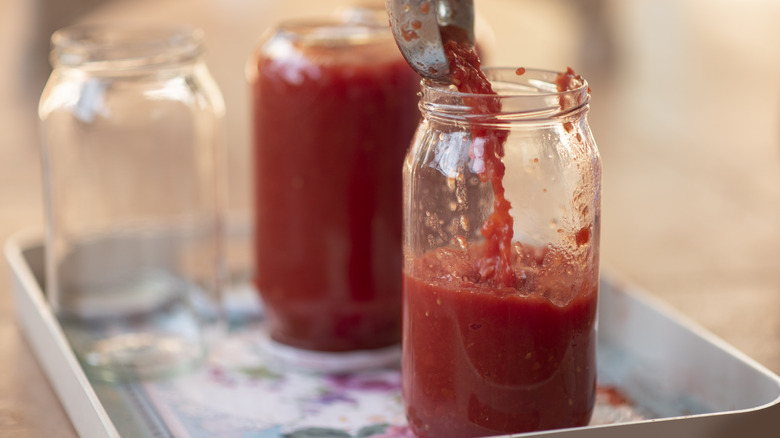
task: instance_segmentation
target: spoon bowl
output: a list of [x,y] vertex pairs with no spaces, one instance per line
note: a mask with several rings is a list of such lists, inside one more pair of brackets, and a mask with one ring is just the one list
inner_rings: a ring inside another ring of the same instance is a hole
[[474,43],[474,15],[473,0],[386,0],[386,7],[395,40],[404,57],[412,68],[424,78],[441,83],[449,83],[449,68],[444,48],[444,41],[440,29],[447,27],[456,27],[462,30],[461,34],[472,44]]

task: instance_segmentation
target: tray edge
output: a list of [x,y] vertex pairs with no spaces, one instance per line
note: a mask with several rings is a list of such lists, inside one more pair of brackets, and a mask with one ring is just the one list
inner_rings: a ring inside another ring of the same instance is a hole
[[[21,328],[74,426],[80,435],[93,437],[121,437],[75,357],[56,319],[49,309],[44,296],[23,255],[24,250],[34,244],[40,245],[42,232],[34,230],[25,230],[13,234],[4,245],[5,256],[11,268],[16,312]],[[625,436],[628,427],[632,436],[639,438],[658,436],[694,436],[705,430],[716,432],[747,426],[752,431],[756,431],[755,426],[777,427],[776,418],[780,418],[780,396],[766,404],[745,409],[688,416],[682,416],[569,429],[499,436],[516,438],[533,436],[586,438],[592,437],[615,438]],[[602,269],[602,278],[613,284],[613,292],[643,303],[651,310],[673,321],[717,348],[721,349],[780,385],[780,378],[768,369],[666,303],[637,287],[610,269]],[[774,436],[765,428],[758,436]]]
[[16,317],[22,332],[27,340],[79,436],[119,438],[120,435],[79,364],[67,341],[56,319],[46,304],[45,299],[25,261],[22,252],[26,245],[35,240],[40,240],[42,232],[35,230],[25,230],[12,235],[4,245],[4,255],[10,267]]

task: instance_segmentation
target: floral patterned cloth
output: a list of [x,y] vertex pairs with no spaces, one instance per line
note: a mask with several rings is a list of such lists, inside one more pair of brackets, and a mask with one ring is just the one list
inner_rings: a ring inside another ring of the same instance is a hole
[[283,364],[275,363],[262,346],[264,341],[262,325],[231,334],[216,344],[202,370],[172,380],[143,383],[143,391],[172,435],[191,437],[232,436],[246,438],[325,438],[412,437],[405,424],[400,393],[400,368],[394,366],[368,371],[345,373],[321,373],[293,371]]

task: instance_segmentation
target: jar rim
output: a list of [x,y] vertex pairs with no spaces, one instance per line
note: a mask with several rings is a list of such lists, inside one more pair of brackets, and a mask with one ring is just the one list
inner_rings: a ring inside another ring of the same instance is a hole
[[53,33],[51,40],[52,49],[50,59],[52,66],[107,68],[114,70],[144,68],[190,62],[202,56],[204,34],[203,30],[187,25],[141,25],[119,24],[79,24],[60,29]]
[[[519,118],[548,118],[564,115],[587,107],[589,103],[589,87],[587,81],[579,75],[573,75],[571,87],[564,90],[558,90],[557,78],[566,72],[528,68],[519,73],[517,68],[501,67],[487,67],[483,70],[497,94],[480,94],[460,92],[454,85],[438,83],[427,79],[421,81],[421,97],[420,108],[424,111],[446,117],[462,117],[470,119],[478,119],[483,117],[508,116]],[[495,114],[471,114],[471,109],[484,100],[500,101],[500,110]]]
[[387,26],[367,20],[352,20],[335,17],[321,17],[319,18],[301,18],[284,20],[278,23],[275,31],[287,36],[294,36],[297,42],[312,45],[319,45],[332,46],[373,43],[379,40],[388,40],[393,38]]

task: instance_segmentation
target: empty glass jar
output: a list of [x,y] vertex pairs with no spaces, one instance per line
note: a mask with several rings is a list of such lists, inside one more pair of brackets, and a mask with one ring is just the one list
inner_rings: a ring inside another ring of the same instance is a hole
[[39,113],[42,130],[46,223],[46,294],[86,372],[95,378],[109,380],[158,377],[195,367],[205,354],[204,322],[216,318],[223,273],[221,247],[221,184],[223,99],[204,62],[203,33],[188,27],[127,28],[123,27],[77,26],[60,30],[53,35],[51,61],[54,68],[40,100]]

